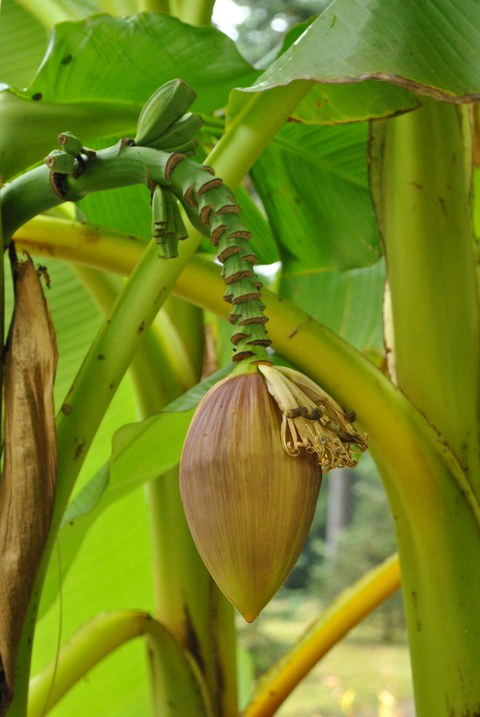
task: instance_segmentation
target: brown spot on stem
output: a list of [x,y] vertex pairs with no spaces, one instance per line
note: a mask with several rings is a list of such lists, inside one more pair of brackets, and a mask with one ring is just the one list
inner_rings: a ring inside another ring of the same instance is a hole
[[251,233],[249,231],[245,230],[239,230],[233,232],[229,234],[229,239],[234,239],[241,238],[247,240],[245,241],[249,241],[251,237]]
[[258,258],[255,254],[251,253],[249,254],[242,255],[242,260],[247,261],[252,264],[256,264],[258,260]]
[[218,209],[216,212],[216,215],[219,216],[223,214],[233,214],[238,215],[240,212],[240,207],[236,204],[226,204]]
[[231,343],[235,345],[239,344],[238,343],[246,338],[248,338],[248,334],[240,332],[233,334],[230,339]]
[[239,247],[235,246],[236,245],[232,245],[227,247],[217,256],[218,261],[223,264],[227,258],[228,259],[231,255],[238,254],[240,251]]
[[84,451],[85,445],[85,441],[84,441],[78,445],[75,451],[75,459],[79,459],[82,455]]
[[251,301],[260,300],[261,297],[260,292],[251,292],[234,298],[231,303],[234,305]]
[[238,281],[242,279],[251,277],[253,273],[250,269],[243,269],[245,270],[240,270],[228,276],[225,276],[224,280],[226,285],[229,285]]
[[212,178],[214,179],[208,181],[201,185],[201,186],[198,190],[198,195],[200,196],[202,195],[211,189],[214,188],[218,187],[222,185],[222,181],[221,178]]
[[251,358],[255,356],[255,353],[251,351],[244,351],[236,353],[232,356],[232,360],[234,363],[238,363],[246,359]]
[[192,207],[195,208],[199,205],[194,194],[194,186],[192,183],[186,190],[184,194],[184,199],[187,204]]
[[213,246],[217,246],[220,238],[228,227],[224,224],[221,224],[214,229],[211,234],[211,242]]
[[209,222],[210,215],[215,206],[214,204],[203,206],[199,214],[200,221],[204,226],[208,226]]
[[183,611],[184,613],[184,620],[185,642],[187,648],[194,658],[199,668],[203,672],[205,665],[203,657],[201,653],[200,641],[199,640],[193,624],[189,610],[186,604]]
[[173,153],[167,161],[164,174],[167,181],[170,181],[173,172],[177,165],[183,160],[187,158],[186,155],[179,153]]
[[264,347],[270,346],[272,342],[271,341],[270,339],[253,339],[255,340],[247,341],[248,345],[255,346],[266,346]]
[[[255,324],[266,324],[269,320],[267,316],[263,315],[259,316],[258,316],[246,318],[240,321],[239,324],[243,326]],[[259,307],[259,311],[262,307]]]

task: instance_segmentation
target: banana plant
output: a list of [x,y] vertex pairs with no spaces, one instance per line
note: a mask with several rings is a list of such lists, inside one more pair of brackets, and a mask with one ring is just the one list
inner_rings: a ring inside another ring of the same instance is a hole
[[[0,512],[1,561],[5,588],[0,596],[0,713],[13,717],[84,713],[93,702],[102,714],[210,717],[266,717],[275,714],[296,686],[333,645],[401,585],[405,604],[417,717],[463,717],[480,713],[479,603],[480,599],[479,315],[475,201],[475,103],[480,97],[478,52],[480,10],[473,0],[456,9],[446,0],[392,6],[384,0],[338,0],[286,35],[283,46],[260,72],[241,57],[232,41],[210,25],[212,1],[63,3],[6,0],[0,14],[2,90],[0,94],[1,232],[13,272],[15,306],[4,354],[5,450]],[[239,694],[234,606],[251,622],[280,586],[299,555],[312,518],[323,474],[336,465],[354,465],[368,444],[380,472],[395,523],[398,553],[342,593],[243,696]],[[205,346],[205,320],[212,315],[231,323],[232,363]],[[263,288],[257,264],[281,263],[278,293]],[[52,326],[56,328],[59,358],[55,386],[51,387],[56,351]],[[38,503],[38,525],[21,508]],[[35,272],[24,251],[48,267]],[[245,188],[254,184],[262,213]],[[38,274],[50,283],[44,302]],[[22,553],[28,531],[34,552]],[[95,667],[90,684],[80,682]]]

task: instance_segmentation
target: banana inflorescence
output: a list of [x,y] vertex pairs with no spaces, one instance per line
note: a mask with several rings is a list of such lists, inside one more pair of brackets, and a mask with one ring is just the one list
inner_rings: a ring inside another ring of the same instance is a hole
[[[191,155],[195,153],[196,141],[195,136],[202,123],[201,117],[191,112],[186,112],[196,97],[195,93],[183,80],[175,79],[166,83],[156,90],[143,107],[138,120],[135,144],[169,152],[178,152],[184,155]],[[152,235],[156,240],[165,258],[172,258],[178,255],[178,241],[186,238],[188,234],[181,216],[177,200],[166,186],[154,185],[152,189]]]
[[146,146],[165,151],[178,151],[188,155],[195,152],[195,135],[203,122],[199,115],[190,112],[186,113],[197,95],[183,80],[175,79],[166,83],[156,90],[143,107],[139,117],[135,139],[137,145]]

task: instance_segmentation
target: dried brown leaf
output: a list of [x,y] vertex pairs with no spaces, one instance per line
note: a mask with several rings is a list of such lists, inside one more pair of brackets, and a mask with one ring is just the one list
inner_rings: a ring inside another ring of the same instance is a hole
[[53,396],[53,385],[57,360],[55,336],[48,308],[36,270],[30,258],[20,263],[15,257],[12,262],[15,296],[14,311],[7,344],[4,381],[5,403],[5,455],[3,476],[0,489],[0,667],[4,671],[0,678],[0,714],[4,714],[13,693],[16,654],[34,582],[49,531],[54,501],[57,456]]

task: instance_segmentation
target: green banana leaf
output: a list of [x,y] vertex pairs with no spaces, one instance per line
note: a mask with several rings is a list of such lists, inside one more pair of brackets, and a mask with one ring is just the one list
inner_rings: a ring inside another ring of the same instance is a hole
[[[88,534],[76,558],[74,569],[64,576],[62,560],[62,545],[60,542],[52,557],[50,572],[55,571],[56,580],[61,592],[61,599],[37,622],[32,673],[36,673],[54,658],[59,645],[69,638],[83,623],[101,612],[131,606],[151,613],[154,607],[152,599],[150,538],[144,497],[140,491],[136,491],[104,512]],[[145,646],[135,640],[118,651],[94,670],[53,709],[50,715],[59,716],[89,714],[92,710],[108,717],[129,717],[135,714],[150,715],[148,682],[145,667]]]
[[[413,93],[406,89],[398,86],[367,80],[357,84],[316,84],[308,95],[295,109],[291,115],[298,121],[316,124],[332,124],[386,117],[405,111],[413,109],[417,106],[418,101]],[[285,36],[279,56],[283,55],[293,44],[297,42],[304,32],[308,31],[315,18],[294,26]],[[241,102],[241,94],[234,91],[228,111],[234,111],[235,102]]]
[[37,20],[13,0],[2,0],[0,11],[0,46],[2,50],[0,54],[0,81],[21,88],[25,87],[31,81],[36,70],[45,53],[48,42],[48,33]]
[[367,171],[367,123],[332,126],[307,126],[294,123],[284,127],[265,151],[252,170],[252,180],[265,209],[281,254],[285,275],[329,269],[346,270],[375,263],[382,253],[369,193]]
[[381,260],[372,265],[342,272],[324,271],[283,276],[280,283],[279,292],[305,310],[361,351],[367,354],[377,364],[383,359],[384,351],[383,326],[382,318],[385,275],[385,263]]
[[393,3],[388,0],[338,0],[321,13],[296,42],[268,68],[249,91],[265,90],[301,78],[311,79],[323,83],[361,82],[368,79],[386,82],[448,101],[474,101],[480,98],[480,7],[476,0],[465,0],[460,4],[445,0],[405,0],[400,3]]
[[[227,94],[235,84],[249,84],[258,74],[241,56],[230,39],[214,28],[190,26],[170,16],[160,13],[143,13],[124,18],[117,18],[104,14],[95,15],[83,21],[58,24],[54,30],[49,50],[36,76],[26,92],[25,96],[42,95],[42,101],[60,103],[103,100],[134,103],[140,109],[149,96],[166,80],[181,76],[198,94],[194,107],[196,111],[209,113],[225,104]],[[102,71],[92,76],[91,67],[102,67]]]

